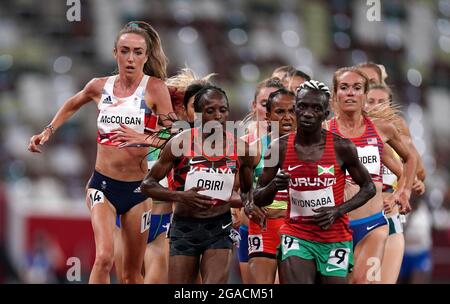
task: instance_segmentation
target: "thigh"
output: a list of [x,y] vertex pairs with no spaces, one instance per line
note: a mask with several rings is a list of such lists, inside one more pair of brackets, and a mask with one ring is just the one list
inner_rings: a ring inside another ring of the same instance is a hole
[[381,283],[388,284],[395,284],[397,281],[399,275],[403,257],[404,251],[404,237],[403,233],[395,233],[388,236],[386,243],[382,262],[381,273]]
[[122,277],[123,265],[122,261],[123,257],[123,246],[121,238],[121,232],[120,228],[116,226],[114,229],[114,266],[118,283],[123,283]]
[[142,268],[144,255],[148,236],[148,227],[146,227],[146,218],[142,216],[147,212],[147,203],[139,203],[121,216],[121,234],[123,245],[123,264],[124,269],[130,269],[134,272],[138,271]]
[[169,284],[191,284],[198,283],[197,279],[199,272],[199,256],[172,255],[174,256],[169,256],[169,263],[168,280]]
[[232,249],[208,249],[202,255],[200,268],[202,279],[204,284],[223,284],[227,283],[228,279],[229,270],[231,259]]
[[381,276],[380,272],[382,260],[383,258],[385,245],[388,234],[388,226],[385,225],[375,229],[365,236],[355,247],[354,260],[355,262],[353,272],[351,276],[350,282],[359,284],[368,283],[376,283],[381,281]]
[[254,284],[274,284],[275,280],[277,269],[278,264],[276,259],[263,257],[253,257],[249,259],[248,265],[249,279],[249,283]]
[[116,214],[114,208],[101,191],[89,188],[87,192],[87,196],[86,200],[90,209],[91,215],[91,222],[94,234],[96,249],[96,255],[103,253],[107,253],[112,254],[114,251],[114,234]]
[[316,265],[314,260],[308,260],[295,256],[289,256],[278,264],[279,279],[281,284],[314,284],[317,270],[316,269]]
[[168,240],[164,234],[160,234],[155,240],[148,244],[145,251],[144,264],[145,270],[145,274],[144,283],[163,283],[161,284],[168,283]]

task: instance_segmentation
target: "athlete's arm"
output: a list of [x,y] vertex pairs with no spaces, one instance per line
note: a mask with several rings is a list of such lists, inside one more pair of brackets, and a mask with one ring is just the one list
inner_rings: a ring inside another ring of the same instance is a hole
[[353,180],[360,188],[357,194],[349,200],[338,206],[330,207],[323,207],[312,210],[317,213],[311,220],[325,230],[329,228],[336,218],[340,217],[355,209],[356,209],[363,205],[376,194],[376,188],[369,173],[359,160],[356,148],[350,140],[342,138],[335,138],[335,149],[337,160],[343,170],[347,170]]
[[418,179],[423,182],[425,180],[426,176],[426,172],[423,163],[422,159],[415,146],[412,140],[412,139],[408,126],[406,122],[403,118],[399,116],[400,132],[401,137],[402,139],[408,147],[415,155],[417,159],[416,170],[416,174]]
[[410,212],[411,208],[409,204],[409,200],[413,183],[416,175],[416,156],[405,144],[396,128],[390,123],[385,123],[377,125],[377,126],[381,131],[388,139],[387,142],[402,159],[404,163],[403,170],[404,173],[401,178],[398,182],[398,186],[397,190],[400,207],[400,213],[403,214]]
[[169,141],[160,153],[160,157],[153,166],[142,182],[140,187],[143,194],[157,201],[172,201],[194,205],[200,208],[210,208],[213,204],[213,198],[197,193],[203,189],[195,187],[187,191],[173,191],[160,185],[159,181],[163,179],[173,168],[173,164],[177,159],[172,152],[172,145],[174,145],[174,141],[182,135],[182,133]]
[[41,153],[41,151],[38,147],[39,145],[43,145],[49,138],[55,130],[59,128],[65,122],[78,110],[84,105],[90,101],[95,100],[99,98],[103,87],[105,82],[105,78],[94,78],[80,91],[76,94],[68,99],[55,115],[50,124],[52,126],[53,130],[46,128],[39,134],[32,136],[29,143],[28,148],[29,152],[36,152]]
[[[239,172],[236,172],[233,186],[232,193],[228,202],[229,203],[231,208],[241,208],[243,204],[242,198],[240,194],[239,195],[240,182],[239,178],[240,176]],[[215,204],[217,200],[214,200]]]
[[261,175],[258,179],[258,183],[254,192],[254,201],[257,206],[266,206],[272,203],[278,191],[287,189],[289,181],[290,175],[282,170],[279,173],[278,171],[283,165],[287,142],[287,136],[283,136],[278,139],[276,139],[269,145],[267,154],[264,159],[266,160],[273,156],[273,153],[279,153],[279,161],[276,166],[270,167],[265,165]]
[[385,145],[383,149],[383,152],[381,156],[381,160],[383,164],[384,165],[397,176],[398,179],[400,179],[403,173],[403,165],[400,159],[396,157],[393,150],[389,145]]

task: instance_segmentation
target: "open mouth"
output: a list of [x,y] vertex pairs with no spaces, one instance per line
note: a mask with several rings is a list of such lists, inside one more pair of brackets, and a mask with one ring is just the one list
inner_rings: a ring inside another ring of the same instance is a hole
[[288,131],[292,130],[292,124],[290,123],[285,123],[281,125],[281,127],[284,131]]
[[349,99],[345,100],[345,103],[348,104],[356,104],[357,102],[357,101],[352,99]]
[[129,71],[133,71],[136,69],[132,66],[126,66],[126,70]]
[[313,122],[305,121],[300,121],[300,125],[304,127],[309,127],[313,126]]

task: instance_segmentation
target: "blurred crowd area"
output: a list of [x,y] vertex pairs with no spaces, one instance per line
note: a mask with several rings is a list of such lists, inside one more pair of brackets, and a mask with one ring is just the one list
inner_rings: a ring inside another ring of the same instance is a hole
[[[168,75],[172,76],[185,66],[192,68],[198,76],[217,73],[213,80],[228,93],[233,120],[242,119],[249,111],[256,83],[265,78],[278,66],[291,65],[332,87],[332,74],[337,68],[370,61],[384,65],[388,74],[387,82],[394,91],[394,101],[399,104],[410,127],[413,138],[427,168],[426,193],[422,200],[430,214],[432,231],[440,234],[434,244],[445,244],[433,254],[435,260],[450,266],[450,238],[450,126],[448,119],[450,112],[450,0],[380,1],[380,21],[368,21],[372,1],[353,0],[308,1],[302,0],[166,0],[105,0],[81,1],[80,21],[68,22],[67,11],[79,1],[50,0],[46,1],[17,0],[0,2],[0,232],[0,243],[4,248],[9,234],[7,220],[11,208],[37,213],[59,211],[76,214],[86,214],[84,187],[93,170],[96,150],[96,108],[93,103],[86,106],[56,132],[44,149],[44,153],[33,155],[26,150],[29,138],[43,129],[66,99],[82,88],[91,78],[111,75],[116,67],[112,52],[114,40],[121,27],[130,20],[146,20],[160,33],[165,52],[170,61]],[[36,246],[46,238],[41,235]],[[450,281],[450,269],[445,278]],[[2,252],[2,260],[9,258]]]

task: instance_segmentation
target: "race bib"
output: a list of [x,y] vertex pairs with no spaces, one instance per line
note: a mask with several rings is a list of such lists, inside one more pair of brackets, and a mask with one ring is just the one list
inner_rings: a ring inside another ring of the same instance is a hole
[[[206,195],[216,199],[227,201],[230,199],[234,183],[234,179],[235,175],[234,173],[206,172],[195,170],[197,171],[191,170],[187,175],[185,183],[185,191],[186,191],[194,187],[199,187],[207,189],[203,191],[199,191],[200,194]],[[210,168],[204,168],[210,170]]]
[[380,175],[380,165],[381,163],[379,151],[377,146],[367,146],[363,147],[357,147],[358,156],[360,161],[366,168],[370,174],[375,175]]
[[258,235],[248,235],[248,250],[250,254],[252,253],[259,252],[263,252],[264,248],[262,235],[260,234]]
[[283,254],[286,254],[288,251],[293,250],[299,250],[300,248],[300,246],[298,240],[297,240],[292,237],[285,235],[283,235],[281,240],[282,250]]
[[397,176],[385,166],[383,166],[382,169],[382,178],[383,184],[391,186],[394,186],[397,180]]
[[350,250],[349,248],[336,248],[332,250],[331,249],[327,263],[327,264],[331,265],[331,267],[327,267],[327,271],[331,271],[341,269],[348,269]]
[[322,207],[330,207],[335,206],[334,196],[332,187],[328,187],[323,189],[306,191],[299,191],[292,189],[289,190],[290,196],[290,202],[291,206],[290,211],[290,218],[295,218],[301,216],[312,216],[316,214],[313,210]]
[[99,131],[104,134],[111,133],[111,130],[115,129],[120,127],[120,124],[124,124],[139,133],[144,133],[145,121],[145,109],[125,109],[121,107],[109,107],[100,111],[97,122]]

